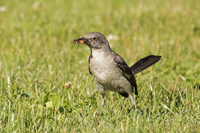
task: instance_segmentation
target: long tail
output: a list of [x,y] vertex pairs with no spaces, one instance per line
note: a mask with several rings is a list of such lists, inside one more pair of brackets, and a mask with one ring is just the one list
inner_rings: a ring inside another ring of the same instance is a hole
[[145,69],[149,67],[157,62],[161,59],[161,56],[150,55],[146,57],[141,59],[135,63],[135,64],[130,67],[131,70],[134,75],[135,75]]

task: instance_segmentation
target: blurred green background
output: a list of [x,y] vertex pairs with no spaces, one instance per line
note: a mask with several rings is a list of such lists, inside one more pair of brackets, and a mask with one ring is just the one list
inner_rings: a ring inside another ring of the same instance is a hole
[[[51,0],[47,1],[43,0],[38,1],[28,0],[0,0],[0,111],[0,132],[189,132],[187,131],[198,132],[200,129],[200,113],[199,109],[200,95],[199,91],[200,83],[200,1],[196,0],[151,0],[127,0],[123,1],[117,0],[105,1],[85,0]],[[96,88],[92,77],[88,71],[88,58],[90,54],[89,48],[83,45],[77,45],[73,44],[73,40],[82,36],[89,32],[101,32],[107,37],[114,34],[118,39],[109,39],[112,49],[124,58],[128,65],[132,65],[139,59],[151,54],[163,56],[160,62],[136,76],[140,96],[136,97],[137,109],[132,109],[130,99],[125,99],[115,93],[107,92],[105,108],[101,109],[100,96]],[[68,89],[64,86],[68,80],[73,84]]]

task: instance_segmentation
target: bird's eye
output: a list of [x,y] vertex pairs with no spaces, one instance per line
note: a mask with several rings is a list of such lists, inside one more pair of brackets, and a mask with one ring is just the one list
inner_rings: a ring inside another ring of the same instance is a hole
[[94,42],[97,38],[95,37],[93,37]]

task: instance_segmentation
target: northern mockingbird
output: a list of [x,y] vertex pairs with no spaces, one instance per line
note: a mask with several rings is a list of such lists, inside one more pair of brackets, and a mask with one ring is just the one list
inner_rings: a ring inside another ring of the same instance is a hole
[[77,43],[86,44],[90,49],[91,53],[89,57],[89,72],[92,76],[93,75],[96,86],[101,95],[101,104],[103,108],[105,103],[104,100],[105,91],[108,90],[115,92],[116,92],[124,97],[126,97],[130,96],[131,101],[134,107],[136,107],[134,99],[132,93],[138,94],[136,80],[134,75],[152,65],[161,59],[161,56],[157,56],[151,55],[144,58],[143,58],[134,64],[133,66],[129,67],[123,59],[116,53],[111,49],[107,40],[104,36],[103,34],[96,32],[90,32],[92,33],[88,33],[82,37],[74,40],[74,43],[77,44]]

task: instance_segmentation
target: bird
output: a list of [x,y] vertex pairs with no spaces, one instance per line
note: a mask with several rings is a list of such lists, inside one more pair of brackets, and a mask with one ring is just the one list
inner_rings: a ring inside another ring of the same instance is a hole
[[89,73],[93,76],[96,87],[98,90],[101,96],[101,106],[104,107],[105,103],[104,97],[107,90],[108,91],[113,91],[126,98],[129,96],[131,100],[133,107],[136,108],[136,106],[134,98],[132,94],[138,95],[137,85],[136,82],[135,75],[145,69],[159,61],[161,58],[161,56],[150,55],[137,61],[135,64],[130,67],[127,64],[122,57],[112,50],[109,44],[109,43],[103,34],[98,32],[91,32],[84,35],[84,36],[77,39],[74,39],[74,43],[78,45],[78,43],[87,45],[90,49],[91,52],[88,60],[89,66]]

